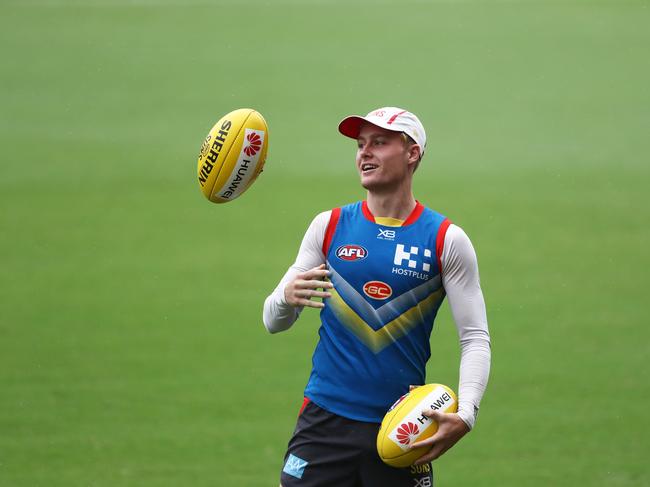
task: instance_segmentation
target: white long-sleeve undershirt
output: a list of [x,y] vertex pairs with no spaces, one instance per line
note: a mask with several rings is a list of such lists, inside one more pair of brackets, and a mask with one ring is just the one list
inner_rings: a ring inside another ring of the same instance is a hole
[[[441,260],[443,283],[455,324],[457,328],[461,350],[458,395],[459,405],[458,414],[469,427],[473,428],[483,394],[487,385],[491,359],[490,340],[485,305],[480,284],[476,254],[469,238],[460,227],[451,224],[446,232]],[[273,292],[264,300],[263,321],[266,328],[271,334],[289,329],[300,315],[302,308],[289,305],[285,299],[284,290],[287,284],[299,274],[325,263],[326,259],[322,251],[322,246],[331,211],[327,211],[316,216],[304,236],[295,262],[287,271]]]

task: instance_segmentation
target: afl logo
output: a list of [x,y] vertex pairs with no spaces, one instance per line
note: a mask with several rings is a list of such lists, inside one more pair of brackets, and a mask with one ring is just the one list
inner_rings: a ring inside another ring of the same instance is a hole
[[339,259],[347,261],[352,261],[361,260],[366,258],[368,254],[367,250],[363,247],[358,245],[349,244],[338,247],[336,251],[336,255]]
[[373,299],[382,300],[389,298],[392,294],[392,288],[387,284],[383,282],[379,281],[369,281],[363,285],[363,290],[366,295]]

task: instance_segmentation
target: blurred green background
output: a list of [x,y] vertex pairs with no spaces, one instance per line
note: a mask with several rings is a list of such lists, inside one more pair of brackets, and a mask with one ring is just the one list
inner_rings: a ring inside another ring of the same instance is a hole
[[[292,261],[306,227],[317,212],[364,198],[353,166],[354,142],[338,135],[336,125],[343,116],[387,105],[402,106],[418,113],[428,131],[428,151],[416,179],[416,198],[464,227],[477,249],[493,342],[493,369],[476,429],[435,464],[438,486],[650,486],[648,422],[650,336],[648,317],[650,138],[650,4],[646,1],[233,1],[181,0],[0,1],[0,147],[0,486],[277,486],[283,455],[301,402],[319,324],[317,313],[306,311],[291,332],[270,336],[261,325],[262,302]],[[228,205],[213,205],[201,197],[196,180],[196,156],[205,134],[222,115],[238,107],[256,107],[270,124],[270,149],[265,172],[246,195]],[[455,328],[445,304],[433,335],[428,380],[457,385],[458,346]]]

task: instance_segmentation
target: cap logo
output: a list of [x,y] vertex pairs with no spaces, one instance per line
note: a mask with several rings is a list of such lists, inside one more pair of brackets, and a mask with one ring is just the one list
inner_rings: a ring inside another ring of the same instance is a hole
[[404,111],[399,112],[394,115],[388,120],[387,124],[391,124],[402,114],[407,112],[407,110],[402,110]]
[[385,115],[385,111],[383,110],[377,110],[373,112],[372,115],[379,117],[384,117]]

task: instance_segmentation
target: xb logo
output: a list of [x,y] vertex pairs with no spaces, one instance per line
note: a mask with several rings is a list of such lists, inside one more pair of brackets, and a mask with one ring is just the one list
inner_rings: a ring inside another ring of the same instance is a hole
[[379,228],[379,233],[377,236],[378,239],[387,240],[394,240],[396,235],[394,230],[387,229],[383,229]]
[[425,477],[420,478],[422,479],[414,479],[415,482],[414,487],[432,487],[432,484],[429,476]]

